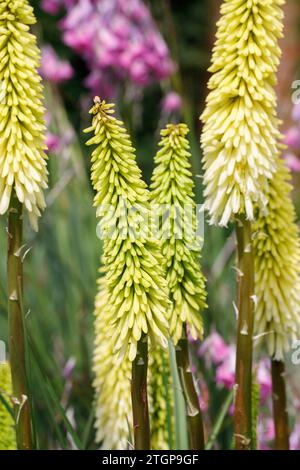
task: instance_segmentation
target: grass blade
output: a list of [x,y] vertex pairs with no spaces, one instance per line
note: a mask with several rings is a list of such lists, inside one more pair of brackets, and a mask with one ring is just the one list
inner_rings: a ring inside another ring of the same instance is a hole
[[205,449],[207,450],[211,450],[222,428],[223,424],[233,400],[233,391],[230,391],[222,407],[218,416],[214,427],[210,437],[206,445]]

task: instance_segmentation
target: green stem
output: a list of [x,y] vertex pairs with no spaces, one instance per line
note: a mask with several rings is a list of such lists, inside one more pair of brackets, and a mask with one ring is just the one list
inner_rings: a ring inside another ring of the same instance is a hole
[[173,344],[170,339],[169,343],[169,347],[170,365],[172,380],[173,391],[174,401],[175,423],[175,428],[176,450],[188,450],[188,441],[187,428],[185,408],[185,402],[179,378],[177,365],[176,358],[175,348]]
[[150,450],[150,428],[148,404],[147,387],[148,352],[147,336],[143,334],[138,343],[136,357],[132,364],[132,374],[131,391],[133,415],[134,441],[135,450]]
[[214,426],[211,434],[207,443],[205,447],[206,450],[210,450],[212,449],[219,434],[221,430],[229,409],[232,403],[233,399],[233,393],[234,392],[230,391],[224,403],[223,404]]
[[252,371],[253,337],[254,309],[254,262],[252,242],[251,223],[244,217],[240,217],[237,223],[236,231],[237,235],[238,261],[238,319],[236,369],[236,390],[234,420],[235,440],[235,446],[237,450],[250,450],[252,446]]
[[185,330],[185,325],[184,325],[182,338],[180,340],[176,348],[176,356],[179,376],[185,399],[187,422],[189,437],[190,450],[204,450],[205,446],[204,437],[204,433],[202,417],[199,401],[190,367],[189,359],[188,342]]
[[22,205],[18,200],[14,193],[11,198],[8,216],[8,250],[7,265],[8,287],[8,315],[9,337],[9,349],[11,369],[14,400],[14,411],[16,423],[17,443],[18,449],[27,450],[32,449],[32,442],[30,412],[30,407],[27,390],[26,367],[25,344],[25,327],[23,313],[23,264],[21,252],[22,244]]
[[273,410],[275,430],[275,446],[276,450],[289,450],[289,427],[288,422],[287,403],[285,381],[284,374],[285,376],[285,369],[284,362],[281,361],[271,360],[272,381],[273,393],[272,391]]
[[[163,373],[162,375],[164,392],[163,395],[163,399],[165,400],[166,404],[166,423],[168,438],[168,445],[170,450],[174,449],[174,444],[172,424],[172,411],[171,402],[169,398],[170,396],[169,387],[170,371],[168,367],[168,362],[166,365],[166,359],[164,355],[162,355],[163,367]],[[168,361],[168,357],[167,355],[167,359]]]

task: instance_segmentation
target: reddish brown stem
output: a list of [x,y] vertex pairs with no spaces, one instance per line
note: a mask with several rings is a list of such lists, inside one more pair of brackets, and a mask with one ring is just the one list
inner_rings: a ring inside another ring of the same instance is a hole
[[134,444],[135,450],[150,450],[150,428],[148,404],[147,385],[148,354],[147,335],[143,335],[138,344],[136,357],[132,364],[132,374],[131,391],[133,415],[134,439]]
[[195,387],[190,365],[187,336],[185,332],[186,325],[183,329],[183,334],[176,348],[176,355],[178,371],[185,401],[187,425],[189,437],[189,448],[192,450],[204,450],[205,446],[202,414],[197,393]]
[[275,446],[276,450],[289,450],[289,428],[288,424],[287,401],[286,397],[285,374],[285,367],[282,361],[271,360],[272,382],[272,389],[273,413],[275,429]]
[[252,243],[251,226],[250,222],[241,216],[237,222],[236,234],[237,232],[238,258],[238,316],[237,339],[236,374],[236,390],[234,420],[235,446],[237,450],[250,450],[252,445],[252,361],[253,339],[254,303],[254,261]]

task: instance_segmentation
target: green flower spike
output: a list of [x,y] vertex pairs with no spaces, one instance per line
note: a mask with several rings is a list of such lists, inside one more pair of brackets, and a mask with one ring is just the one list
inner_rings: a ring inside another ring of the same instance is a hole
[[167,225],[162,227],[162,235],[163,241],[162,250],[172,305],[171,309],[170,332],[176,345],[182,335],[183,324],[187,322],[191,334],[195,339],[203,336],[203,326],[201,312],[206,306],[206,299],[205,280],[200,267],[200,241],[196,234],[196,205],[194,201],[193,184],[190,161],[191,156],[187,137],[188,129],[186,124],[170,125],[161,132],[160,149],[155,157],[155,167],[152,178],[151,191],[151,202],[164,210],[169,211],[170,216],[166,221]]
[[112,313],[113,330],[112,339],[115,346],[114,352],[128,353],[130,362],[136,358],[137,344],[143,333],[147,334],[154,343],[159,342],[163,347],[167,347],[169,305],[167,284],[164,278],[159,242],[152,237],[149,228],[150,210],[149,195],[136,162],[135,150],[132,145],[122,122],[114,118],[114,105],[108,104],[96,97],[95,103],[90,112],[93,116],[92,126],[84,132],[94,132],[94,137],[88,141],[87,145],[97,145],[92,154],[92,183],[96,192],[94,204],[97,208],[97,215],[101,217],[100,226],[104,239],[104,252],[103,261],[106,271],[110,309]]
[[44,117],[45,110],[42,103],[42,90],[41,79],[37,71],[40,61],[40,53],[36,43],[36,38],[29,30],[31,25],[36,22],[32,9],[27,0],[2,0],[0,4],[0,129],[1,136],[0,147],[0,214],[4,214],[8,210],[13,190],[15,190],[18,199],[27,209],[32,226],[37,230],[37,219],[45,205],[43,189],[47,187],[47,177],[44,130],[45,132]]

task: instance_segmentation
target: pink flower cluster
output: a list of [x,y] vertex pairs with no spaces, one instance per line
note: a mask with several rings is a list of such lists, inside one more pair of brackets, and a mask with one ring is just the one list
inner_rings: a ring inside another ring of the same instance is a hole
[[[231,344],[226,344],[224,340],[216,331],[212,331],[212,332],[203,343],[200,347],[198,351],[199,356],[204,358],[208,367],[216,366],[216,373],[215,378],[218,385],[223,386],[228,389],[232,389],[235,382],[235,346]],[[256,368],[256,375],[257,381],[260,387],[261,401],[264,403],[271,396],[272,390],[272,386],[269,360],[264,358],[259,361],[259,362]]]
[[257,438],[258,442],[258,446],[260,450],[270,450],[275,437],[275,430],[273,418],[269,416],[261,413],[258,419]]
[[182,106],[182,99],[179,94],[173,91],[171,91],[167,93],[163,99],[162,104],[162,111],[166,114],[170,114],[175,113],[181,110]]
[[288,166],[294,172],[300,172],[300,103],[295,104],[292,112],[292,118],[295,124],[291,127],[285,132],[285,143],[288,147],[288,152],[284,156]]
[[53,15],[57,15],[62,7],[68,8],[72,6],[76,3],[77,0],[41,0],[41,8],[46,12]]
[[[232,389],[235,382],[235,349],[234,345],[227,344],[221,336],[214,330],[212,332],[198,349],[198,353],[199,357],[203,358],[208,368],[215,366],[215,379],[217,384],[229,390]],[[268,450],[272,448],[275,435],[274,423],[272,416],[272,383],[269,358],[262,358],[255,367],[257,382],[260,388],[260,408],[261,412],[259,416],[257,434],[259,450]],[[290,437],[290,446],[292,450],[300,449],[300,421],[298,418]],[[233,405],[228,412],[233,414]],[[300,409],[300,400],[297,408]]]
[[54,15],[58,13],[60,9],[61,5],[61,0],[42,0],[41,2],[41,6],[44,11],[50,14]]
[[300,421],[299,418],[295,425],[290,437],[290,449],[293,450],[300,450]]
[[172,73],[173,67],[166,44],[156,27],[149,10],[141,0],[89,0],[79,0],[75,3],[71,0],[44,0],[42,6],[49,13],[56,13],[61,3],[66,9],[66,15],[60,23],[63,33],[63,39],[65,43],[84,58],[90,71],[86,84],[94,94],[109,97],[114,95],[121,80],[128,79],[132,84],[144,87],[156,80],[164,79]]
[[[265,410],[265,412],[260,414],[258,421],[258,442],[260,450],[272,450],[275,437],[275,431],[274,422],[272,416],[272,409],[270,404],[268,410]],[[298,417],[295,422],[294,426],[291,432],[289,442],[290,440],[290,450],[300,450],[300,421]]]
[[232,389],[235,381],[235,349],[233,345],[226,344],[222,337],[215,331],[212,332],[203,343],[200,347],[198,351],[199,356],[204,358],[208,367],[212,365],[216,365],[216,383],[221,386],[223,386],[228,389]]
[[51,46],[47,46],[42,48],[42,52],[41,63],[40,71],[43,78],[51,82],[56,84],[61,83],[68,80],[73,77],[74,72],[72,67],[68,61],[62,60],[58,57],[56,53]]

